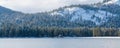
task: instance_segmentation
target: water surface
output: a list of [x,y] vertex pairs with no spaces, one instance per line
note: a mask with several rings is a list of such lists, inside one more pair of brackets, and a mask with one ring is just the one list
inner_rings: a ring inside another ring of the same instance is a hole
[[11,38],[13,39],[9,38],[10,39],[5,38],[1,38],[0,41],[0,48],[120,48],[120,38]]

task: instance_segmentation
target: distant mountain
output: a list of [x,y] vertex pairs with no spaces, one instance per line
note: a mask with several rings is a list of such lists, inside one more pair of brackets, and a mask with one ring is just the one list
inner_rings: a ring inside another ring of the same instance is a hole
[[0,14],[1,14],[8,13],[6,14],[11,13],[15,13],[15,12],[7,8],[0,6]]
[[[7,27],[11,26],[10,27],[12,26],[10,25],[18,27],[22,27],[27,26],[25,27],[37,26],[41,26],[39,27],[44,26],[49,27],[53,26],[58,27],[98,27],[96,26],[103,27],[120,27],[119,22],[120,24],[119,18],[120,20],[119,14],[120,16],[120,6],[118,2],[120,1],[115,2],[114,0],[106,0],[101,3],[94,4],[88,5],[76,5],[66,6],[49,12],[38,13],[32,14],[27,14],[11,10],[7,8],[0,6],[0,23],[1,27],[7,26]],[[111,4],[108,4],[109,3]]]

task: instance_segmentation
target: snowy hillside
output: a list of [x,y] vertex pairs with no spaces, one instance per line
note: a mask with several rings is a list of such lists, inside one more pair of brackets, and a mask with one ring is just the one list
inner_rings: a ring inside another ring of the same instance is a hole
[[92,24],[99,25],[106,24],[111,20],[113,20],[110,18],[118,17],[120,12],[119,13],[120,9],[119,10],[120,6],[118,4],[120,4],[120,3],[117,3],[120,1],[118,0],[106,0],[104,1],[102,2],[104,3],[100,3],[100,4],[99,3],[97,4],[91,5],[75,5],[67,6],[63,8],[58,9],[50,13],[51,15],[56,16],[58,15],[59,16],[66,18],[66,19],[69,18],[68,20],[71,22],[74,22],[86,24],[84,22],[88,21],[94,23]]
[[55,15],[64,16],[62,17],[70,16],[70,21],[73,22],[80,22],[86,20],[94,22],[97,26],[98,25],[102,23],[107,22],[108,18],[114,16],[116,16],[116,14],[113,14],[109,12],[102,10],[86,9],[85,9],[81,7],[72,7],[68,8],[64,8],[63,10],[53,12],[52,14],[51,12],[51,15]]

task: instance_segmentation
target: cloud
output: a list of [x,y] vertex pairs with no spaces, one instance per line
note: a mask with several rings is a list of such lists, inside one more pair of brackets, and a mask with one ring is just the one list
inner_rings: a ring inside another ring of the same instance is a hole
[[[33,13],[37,12],[48,11],[59,8],[60,7],[64,7],[62,6],[68,5],[66,6],[73,4],[84,4],[88,3],[86,4],[90,3],[94,3],[99,1],[97,0],[98,1],[94,0],[0,0],[0,5],[14,10],[23,12],[28,13]],[[102,0],[100,0],[100,1],[101,1]]]

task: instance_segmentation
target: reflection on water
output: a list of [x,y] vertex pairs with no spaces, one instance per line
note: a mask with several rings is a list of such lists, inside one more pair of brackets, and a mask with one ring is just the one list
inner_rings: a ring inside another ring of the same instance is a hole
[[120,38],[32,38],[18,39],[19,38],[15,39],[16,38],[12,39],[0,39],[0,48],[120,48]]

